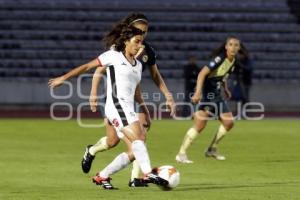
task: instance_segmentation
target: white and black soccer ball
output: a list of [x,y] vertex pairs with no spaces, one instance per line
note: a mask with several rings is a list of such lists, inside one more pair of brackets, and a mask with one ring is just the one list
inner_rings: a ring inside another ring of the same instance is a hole
[[178,186],[178,185],[180,181],[180,174],[178,170],[174,167],[169,165],[165,165],[157,168],[157,175],[162,178],[168,181],[169,183],[168,185],[164,187],[159,187],[164,190],[169,190],[173,189]]

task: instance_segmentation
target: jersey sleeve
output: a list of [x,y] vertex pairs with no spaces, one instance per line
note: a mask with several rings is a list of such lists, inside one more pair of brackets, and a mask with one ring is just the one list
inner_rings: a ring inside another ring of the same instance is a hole
[[98,60],[100,65],[106,67],[112,65],[112,56],[113,52],[114,51],[110,50],[108,51],[107,51],[101,54],[97,57]]
[[156,55],[154,50],[149,44],[145,43],[145,49],[146,53],[148,56],[147,65],[150,66],[154,66],[152,65],[156,64]]
[[207,66],[210,70],[213,70],[217,68],[221,65],[224,60],[225,57],[221,55],[219,55],[214,57],[209,61],[209,62]]

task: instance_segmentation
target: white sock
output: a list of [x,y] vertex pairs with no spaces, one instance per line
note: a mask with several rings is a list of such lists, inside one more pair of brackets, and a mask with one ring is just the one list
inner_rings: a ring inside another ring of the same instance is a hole
[[145,174],[147,174],[151,172],[152,170],[150,163],[150,160],[148,152],[146,147],[143,141],[141,140],[136,140],[132,142],[132,150],[136,160],[140,167],[141,171]]
[[99,173],[100,176],[104,178],[108,178],[111,175],[121,170],[126,167],[130,164],[130,161],[128,156],[127,153],[124,152],[120,154],[108,165]]
[[221,124],[210,146],[211,147],[217,147],[217,145],[223,138],[226,134],[228,132],[222,124]]
[[89,148],[89,153],[94,156],[97,152],[101,152],[109,149],[108,145],[107,144],[107,137],[105,136],[106,137],[102,137],[96,144]]
[[186,151],[192,143],[196,137],[197,137],[198,133],[194,127],[193,127],[189,129],[186,134],[184,138],[181,146],[179,152],[179,154],[186,154]]
[[132,182],[135,178],[139,178],[139,177],[141,170],[139,165],[137,161],[135,160],[134,159],[131,173],[131,180]]

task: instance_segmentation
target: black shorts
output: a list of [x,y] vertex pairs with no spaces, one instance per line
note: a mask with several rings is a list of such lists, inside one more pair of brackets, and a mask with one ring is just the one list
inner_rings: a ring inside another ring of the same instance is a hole
[[198,110],[208,111],[211,115],[216,116],[220,116],[220,114],[225,113],[231,112],[227,103],[227,102],[222,99],[218,100],[204,100],[200,102],[197,106]]

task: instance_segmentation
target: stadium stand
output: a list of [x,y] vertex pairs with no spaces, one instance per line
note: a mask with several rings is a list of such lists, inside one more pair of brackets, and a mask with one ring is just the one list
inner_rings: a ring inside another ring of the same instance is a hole
[[270,0],[266,1],[260,0],[244,1],[234,0],[194,1],[188,0],[183,2],[163,1],[142,1],[133,0],[130,4],[123,1],[69,0],[55,0],[49,1],[27,0],[18,1],[0,0],[0,77],[39,77],[46,78],[59,75],[66,71],[95,57],[104,50],[100,40],[111,25],[115,22],[132,11],[139,11],[145,13],[151,21],[150,33],[147,38],[156,50],[158,55],[158,63],[162,73],[167,78],[182,78],[182,67],[186,62],[188,57],[192,54],[197,56],[201,65],[206,63],[210,51],[218,45],[227,35],[236,35],[241,38],[249,49],[253,57],[254,79],[262,80],[269,79],[300,79],[300,73],[300,26],[288,5],[293,5],[281,0]]

